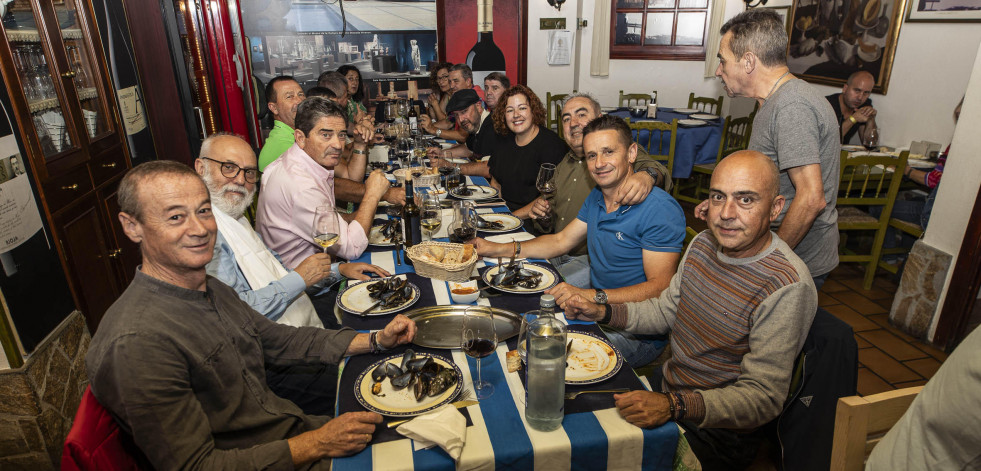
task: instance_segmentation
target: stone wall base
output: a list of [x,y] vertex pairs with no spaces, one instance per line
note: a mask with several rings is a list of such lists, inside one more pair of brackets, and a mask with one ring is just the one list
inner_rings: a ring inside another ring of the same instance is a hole
[[951,266],[952,256],[919,240],[914,243],[907,259],[900,284],[895,295],[889,316],[890,323],[911,335],[926,342],[931,343],[927,337],[929,329],[938,310],[938,300]]
[[75,311],[41,342],[22,367],[0,371],[0,469],[5,471],[22,470],[36,471],[59,468],[63,445],[88,382],[84,360],[90,340],[84,317],[79,311]]

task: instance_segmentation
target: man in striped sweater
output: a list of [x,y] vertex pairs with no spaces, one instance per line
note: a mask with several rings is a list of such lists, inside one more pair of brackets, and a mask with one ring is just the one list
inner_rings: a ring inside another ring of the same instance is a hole
[[663,334],[669,332],[673,353],[651,385],[662,392],[634,391],[616,396],[617,408],[626,420],[641,427],[653,427],[674,419],[680,424],[693,451],[705,469],[743,469],[754,460],[761,438],[758,428],[777,417],[787,396],[794,361],[801,349],[817,307],[817,293],[805,263],[770,228],[786,201],[779,194],[778,168],[765,155],[755,151],[741,151],[722,160],[712,176],[708,212],[708,229],[693,240],[668,288],[659,297],[636,303],[598,305],[580,298],[570,301],[566,316],[598,321],[638,334]]

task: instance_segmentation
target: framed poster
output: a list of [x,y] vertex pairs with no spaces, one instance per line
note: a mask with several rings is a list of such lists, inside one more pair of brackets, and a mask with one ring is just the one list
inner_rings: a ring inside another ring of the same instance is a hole
[[862,70],[870,72],[875,79],[874,93],[886,94],[901,25],[907,0],[796,0],[793,6],[791,17],[792,22],[788,47],[788,65],[792,73],[810,82],[832,85],[843,85],[852,73]]
[[[465,63],[473,61],[474,57],[471,53],[478,54],[478,60],[480,52],[498,48],[503,55],[506,74],[512,83],[526,83],[527,32],[527,0],[436,0],[437,10],[439,60],[454,63]],[[482,75],[476,66],[469,64],[475,70],[474,85],[484,86],[482,77],[490,71],[484,71]],[[478,30],[486,30],[491,27],[492,35],[479,34]],[[477,14],[481,8],[489,9],[493,14]],[[483,27],[478,27],[478,16],[483,22]]]
[[981,0],[910,0],[908,11],[907,21],[912,22],[981,22]]

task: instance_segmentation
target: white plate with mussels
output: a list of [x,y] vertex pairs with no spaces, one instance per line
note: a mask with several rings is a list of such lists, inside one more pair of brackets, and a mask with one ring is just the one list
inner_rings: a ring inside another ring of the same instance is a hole
[[386,416],[397,417],[412,417],[435,409],[454,400],[463,388],[462,372],[458,366],[441,356],[413,352],[409,348],[405,353],[392,356],[373,364],[358,376],[355,382],[355,395],[359,403],[367,409]]
[[507,263],[489,268],[482,273],[483,282],[494,288],[504,292],[519,294],[526,294],[539,293],[554,286],[558,283],[559,277],[554,271],[547,267],[522,260],[518,260],[511,263]]
[[[384,315],[394,313],[409,307],[417,302],[420,297],[420,289],[412,283],[403,275],[380,279],[372,279],[348,284],[346,289],[340,292],[337,297],[337,304],[339,308],[347,312],[358,315]],[[369,312],[364,312],[373,306],[376,306]]]

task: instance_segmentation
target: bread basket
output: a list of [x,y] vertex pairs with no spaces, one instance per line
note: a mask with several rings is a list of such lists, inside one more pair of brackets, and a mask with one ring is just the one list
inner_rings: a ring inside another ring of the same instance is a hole
[[[413,178],[413,186],[417,188],[425,186],[435,186],[439,184],[440,180],[440,175],[437,173],[426,173]],[[399,183],[404,185],[405,179],[406,171],[411,169],[400,168],[402,169],[396,169],[393,173]],[[416,169],[418,172],[418,167]]]
[[476,264],[478,256],[474,250],[469,258],[457,263],[445,263],[435,261],[430,250],[431,247],[438,247],[443,249],[447,254],[456,253],[463,249],[463,244],[427,241],[410,247],[407,251],[407,256],[412,260],[416,273],[425,277],[446,281],[462,282],[468,281]]

